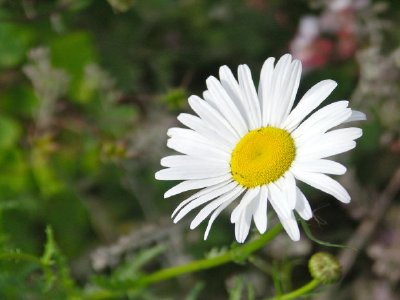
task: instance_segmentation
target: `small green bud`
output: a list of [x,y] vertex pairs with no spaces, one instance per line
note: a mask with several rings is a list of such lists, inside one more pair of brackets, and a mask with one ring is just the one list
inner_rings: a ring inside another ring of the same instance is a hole
[[328,284],[336,282],[341,276],[341,267],[339,263],[336,258],[332,255],[328,253],[324,252],[318,252],[311,257],[308,264],[310,272],[313,278],[319,281],[324,284]]

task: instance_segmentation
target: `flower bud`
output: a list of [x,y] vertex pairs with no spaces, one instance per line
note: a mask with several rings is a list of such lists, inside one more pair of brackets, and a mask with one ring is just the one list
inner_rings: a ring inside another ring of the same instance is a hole
[[318,252],[311,257],[309,261],[309,270],[313,278],[319,281],[324,284],[328,284],[336,282],[341,276],[341,267],[339,263],[336,258],[332,255],[328,253],[324,252]]

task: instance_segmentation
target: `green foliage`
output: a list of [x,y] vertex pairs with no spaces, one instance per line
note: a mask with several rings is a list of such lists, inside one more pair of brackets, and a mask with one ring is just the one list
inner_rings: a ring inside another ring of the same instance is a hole
[[229,291],[229,300],[242,300],[240,299],[254,300],[255,298],[254,294],[254,290],[251,284],[249,283],[246,284],[246,282],[245,278],[241,277],[235,277],[234,280],[233,286]]
[[[0,45],[0,70],[3,69],[15,67],[22,62],[25,58],[26,53],[29,48],[32,44],[32,42],[35,36],[35,32],[25,26],[21,26],[10,22],[11,23],[2,23],[0,27],[0,41],[3,41]],[[0,11],[0,19],[6,19],[11,17],[10,15],[1,10]]]
[[185,300],[195,300],[200,299],[202,291],[205,289],[205,284],[202,282],[198,282],[186,297]]
[[132,257],[127,259],[119,266],[114,270],[110,276],[104,277],[96,277],[95,282],[101,287],[109,289],[117,290],[119,289],[124,290],[132,286],[143,274],[141,269],[147,264],[159,256],[166,250],[164,246],[155,246],[155,247],[143,250],[139,252]]
[[163,246],[159,245],[152,248],[149,248],[140,252],[136,254],[131,258],[126,260],[124,264],[115,269],[112,276],[112,280],[115,280],[116,282],[133,281],[138,279],[141,274],[141,270],[144,265],[150,262],[163,253],[167,249]]
[[[211,75],[218,76],[218,66],[227,65],[234,70],[238,64],[246,63],[254,69],[253,78],[257,82],[257,73],[266,57],[280,55],[287,51],[301,16],[320,13],[303,1],[276,0],[271,1],[237,0],[230,1],[194,0],[175,1],[155,0],[42,0],[38,1],[4,0],[0,2],[0,299],[184,299],[206,299],[215,293],[215,299],[258,299],[256,288],[242,276],[232,276],[238,272],[252,270],[248,263],[251,250],[235,243],[229,246],[233,238],[230,220],[221,221],[205,243],[197,236],[198,230],[183,235],[177,226],[161,226],[175,202],[161,200],[169,183],[154,182],[154,173],[165,150],[166,128],[172,125],[178,112],[188,110],[186,98],[192,94],[201,95],[205,87],[204,80]],[[364,125],[364,134],[348,165],[371,189],[382,186],[397,165],[398,126],[388,132],[385,114],[381,113],[381,100],[387,96],[379,90],[370,97],[376,102],[357,106],[371,107],[369,114],[370,121]],[[331,78],[339,82],[339,86],[328,100],[351,97],[359,78],[359,61],[352,58],[339,62],[334,60],[323,68],[309,70],[302,79],[300,95],[318,80]],[[204,271],[166,283],[144,288],[136,285],[159,269],[190,260],[196,257],[206,257],[200,262],[202,266],[212,259],[223,257],[225,262],[236,262],[215,271]],[[272,264],[271,271],[265,273],[274,281],[277,295],[288,292],[301,277],[292,272],[293,262]],[[389,53],[399,42],[398,26],[393,26],[385,35],[384,52]],[[335,227],[326,239],[335,238],[342,241],[357,224],[345,215],[349,227],[340,231]],[[94,269],[93,252],[108,246],[111,254],[104,259],[104,268]],[[384,17],[397,25],[399,1],[384,1],[392,9],[385,12]],[[308,224],[303,222],[303,230],[316,247],[345,247],[317,240],[312,234]],[[233,289],[226,291],[226,279],[234,277]],[[318,205],[326,200],[316,193],[311,196]],[[268,262],[273,259],[269,253],[260,251]],[[151,225],[156,227],[141,234],[141,229]],[[132,237],[126,245],[120,236]],[[337,207],[329,212],[336,219]],[[390,146],[383,144],[387,140],[391,140]]]
[[185,90],[181,88],[176,88],[170,90],[163,96],[162,101],[165,102],[169,109],[174,110],[178,109],[182,109],[186,104],[187,96],[187,94]]
[[238,300],[242,299],[242,295],[244,284],[243,279],[241,278],[235,278],[235,280],[233,288],[229,290],[229,300]]
[[15,121],[7,117],[4,117],[0,116],[0,148],[9,148],[15,145],[20,135],[20,131],[19,124]]
[[57,280],[59,283],[66,292],[67,294],[71,295],[75,293],[75,283],[70,274],[70,271],[64,256],[60,251],[54,239],[52,228],[48,226],[46,229],[46,236],[47,240],[45,246],[44,252],[40,260],[45,265],[49,267],[55,267],[58,273],[56,274],[46,268],[45,277],[45,290],[48,291],[52,288]]
[[[0,253],[0,262],[2,266],[0,274],[1,297],[6,299],[19,298],[19,293],[23,292],[25,297],[35,297],[39,296],[54,297],[58,299],[63,299],[69,297],[71,300],[77,293],[75,283],[70,274],[70,271],[65,258],[59,249],[55,241],[51,227],[46,227],[46,240],[43,254],[40,258],[30,254],[24,253],[19,250],[9,251],[4,251]],[[17,286],[9,286],[13,282],[17,282]],[[29,290],[25,290],[25,285],[29,286]],[[19,264],[25,262],[24,266]],[[22,288],[23,291],[17,290]]]
[[91,35],[87,32],[73,32],[66,35],[56,38],[51,42],[50,47],[53,65],[57,67],[66,70],[72,79],[71,96],[71,100],[79,101],[79,88],[84,75],[84,67],[90,64],[96,62],[96,53]]

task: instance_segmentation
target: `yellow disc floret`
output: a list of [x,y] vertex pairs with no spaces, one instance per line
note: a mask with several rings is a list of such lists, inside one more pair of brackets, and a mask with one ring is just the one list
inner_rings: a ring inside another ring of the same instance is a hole
[[294,141],[290,134],[285,130],[269,126],[248,132],[237,144],[232,153],[230,163],[232,176],[239,184],[247,188],[251,188],[273,182],[280,178],[290,167],[295,158],[296,152]]

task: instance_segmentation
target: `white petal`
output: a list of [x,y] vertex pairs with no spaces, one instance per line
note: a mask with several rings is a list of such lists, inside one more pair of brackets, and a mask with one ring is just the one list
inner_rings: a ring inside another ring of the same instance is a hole
[[271,184],[267,187],[269,187],[269,201],[273,207],[279,218],[285,230],[288,234],[292,240],[297,241],[300,237],[298,226],[292,209],[288,207],[287,201],[282,201],[282,199],[285,199],[285,195],[283,191],[281,191],[275,184]]
[[[203,95],[203,99],[209,104],[217,111],[222,115],[221,111],[220,111],[216,102],[219,101],[218,98],[212,96],[212,95],[209,90],[204,90],[202,94]],[[230,125],[232,125],[231,123]]]
[[324,133],[332,128],[341,124],[351,115],[351,109],[347,107],[349,101],[339,101],[328,105],[320,109],[314,113],[306,120],[296,129],[292,133],[292,137],[296,139],[300,138],[307,139],[307,137],[312,136],[319,134]]
[[297,127],[300,122],[310,113],[322,103],[331,93],[337,85],[336,81],[330,80],[325,80],[320,82],[315,85],[309,90],[306,93],[299,102],[297,106],[291,112],[288,117],[283,123],[283,127],[290,132]]
[[265,232],[267,228],[267,212],[268,194],[268,190],[267,186],[262,186],[259,195],[258,199],[256,199],[257,203],[257,206],[254,214],[253,217],[254,222],[258,230],[261,234],[265,233]]
[[210,93],[212,97],[220,112],[225,118],[232,126],[240,136],[244,135],[248,130],[247,126],[240,112],[232,100],[224,89],[221,84],[216,78],[211,76],[206,81],[207,86]]
[[283,111],[282,119],[281,117],[281,122],[282,122],[286,119],[290,112],[293,106],[294,102],[298,89],[301,77],[302,66],[300,61],[298,60],[294,60],[292,64],[292,68],[290,71],[290,77],[288,78],[288,82],[286,90],[286,94],[284,97],[287,101],[284,106],[282,103],[283,108],[287,108]]
[[250,130],[256,129],[261,127],[261,114],[260,105],[257,93],[254,84],[249,67],[246,65],[239,65],[238,72],[239,84],[243,92],[243,101],[247,102],[250,109],[249,115],[251,116],[250,123]]
[[305,196],[298,187],[296,190],[297,194],[296,206],[295,208],[298,213],[302,219],[307,220],[311,219],[313,214],[309,203]]
[[200,211],[192,221],[190,225],[190,229],[194,229],[195,228],[204,220],[216,209],[221,205],[226,203],[230,203],[236,199],[244,189],[244,188],[240,186],[236,186],[232,191],[230,191],[216,199],[215,199],[210,203],[201,209]]
[[215,185],[220,183],[226,181],[231,178],[231,174],[227,174],[220,176],[211,178],[192,180],[188,180],[180,183],[170,189],[164,194],[164,198],[168,198],[175,195],[191,190],[203,188]]
[[258,91],[258,94],[261,100],[262,118],[262,125],[265,126],[269,124],[271,119],[272,109],[272,82],[274,67],[275,58],[271,57],[264,62],[262,67]]
[[248,189],[247,191],[240,202],[233,211],[231,215],[231,222],[234,223],[238,220],[243,210],[245,210],[248,205],[258,196],[260,191],[260,187],[254,187],[256,188]]
[[284,193],[276,184],[272,183],[268,185],[268,189],[269,193],[268,198],[274,210],[280,218],[281,219],[286,219],[290,218],[291,210],[289,206],[288,205],[287,201],[283,201],[281,200],[285,200],[286,197]]
[[247,128],[250,128],[249,124],[250,124],[249,110],[246,103],[243,102],[243,96],[239,84],[236,80],[230,69],[226,66],[222,66],[219,71],[220,81],[225,90],[233,101],[239,110],[246,122]]
[[341,175],[345,173],[346,171],[346,167],[345,167],[341,164],[334,161],[323,159],[315,159],[317,160],[301,161],[294,161],[292,165],[293,171],[294,169],[308,172],[321,173],[337,175]]
[[181,113],[177,118],[182,124],[188,127],[202,135],[207,138],[213,142],[218,142],[223,144],[231,148],[231,149],[235,146],[235,142],[231,139],[227,138],[220,133],[216,128],[209,127],[203,120],[196,116],[189,114],[185,113]]
[[[311,139],[308,139],[307,142],[297,145],[297,150],[296,154],[298,159],[302,161],[305,160],[309,160],[323,158],[348,151],[354,148],[357,144],[352,140],[354,140],[362,136],[362,130],[358,128],[343,128],[328,132],[322,135],[317,135]],[[295,140],[296,144],[299,140]]]
[[289,170],[288,172],[286,172],[284,176],[284,180],[281,182],[284,184],[284,188],[283,191],[285,192],[289,207],[292,209],[294,209],[296,201],[296,184],[295,179],[293,175]]
[[237,183],[235,182],[231,182],[225,186],[211,192],[205,195],[193,200],[186,205],[186,206],[181,209],[174,219],[174,223],[176,223],[181,219],[188,213],[195,208],[216,198],[232,190],[236,187],[237,187]]
[[202,135],[197,132],[190,129],[180,128],[171,128],[167,131],[167,135],[174,138],[180,139],[184,141],[190,140],[196,143],[201,143],[228,153],[232,152],[232,147],[223,144],[220,139],[215,140],[211,140]]
[[298,170],[293,170],[294,174],[296,178],[312,186],[313,187],[331,195],[340,201],[344,203],[350,203],[351,198],[347,191],[336,181],[328,176],[323,174],[306,172],[302,172]]
[[178,167],[163,169],[155,173],[155,178],[159,180],[180,180],[201,179],[210,178],[225,175],[230,173],[230,169],[229,166],[218,167],[214,166],[210,167],[211,166],[193,166],[187,167]]
[[207,227],[204,234],[204,240],[206,240],[208,236],[212,225],[215,220],[222,211],[233,201],[235,200],[233,198],[231,201],[227,201],[219,206],[213,213],[211,216],[207,225]]
[[255,209],[255,205],[249,205],[244,211],[243,210],[239,219],[235,224],[235,236],[238,243],[243,243],[247,237],[248,235],[251,224],[251,219]]
[[318,149],[311,149],[305,153],[301,152],[303,153],[298,152],[297,154],[299,158],[299,160],[312,160],[329,157],[338,154],[346,152],[356,147],[356,142],[352,141],[345,141],[347,142],[343,142],[331,145],[332,144],[325,144],[324,147],[318,147]]
[[276,126],[280,126],[281,112],[281,101],[284,96],[285,88],[283,84],[289,71],[291,62],[291,55],[287,54],[280,58],[275,67],[272,82],[272,91],[271,89],[272,94],[271,98],[272,100],[270,120],[269,125]]
[[232,182],[231,178],[230,180],[226,181],[220,183],[203,189],[190,196],[190,197],[183,201],[178,205],[174,211],[171,216],[173,219],[177,212],[189,203],[196,199],[204,196],[209,195],[211,196],[213,192],[217,190],[221,190],[221,188],[225,189]]
[[345,122],[359,121],[363,121],[367,119],[366,115],[362,112],[354,110],[352,110],[352,114],[351,115]]
[[297,222],[293,213],[292,211],[289,219],[282,219],[278,216],[285,230],[289,236],[293,241],[298,241],[300,238],[300,233]]
[[208,103],[197,96],[190,96],[188,100],[189,104],[194,111],[198,114],[200,118],[209,124],[212,128],[216,128],[226,137],[232,137],[237,141],[240,137],[232,127],[218,111],[212,107]]
[[200,166],[213,167],[229,167],[229,161],[219,160],[209,157],[202,158],[194,157],[186,155],[170,155],[172,156],[168,156],[161,159],[160,164],[165,167],[184,167],[189,168],[192,166],[196,166],[196,167]]
[[276,92],[274,100],[275,104],[274,111],[274,116],[272,122],[272,124],[276,126],[280,126],[287,117],[292,108],[299,84],[301,75],[301,62],[295,59],[292,63],[292,59],[289,55],[285,62],[285,64],[282,68],[279,75],[277,74],[278,78],[276,83],[275,92]]
[[211,157],[217,159],[217,160],[228,161],[230,160],[230,154],[222,150],[215,148],[209,146],[209,145],[193,141],[194,140],[185,140],[177,138],[170,138],[167,142],[167,146],[172,149],[184,154],[196,157]]

